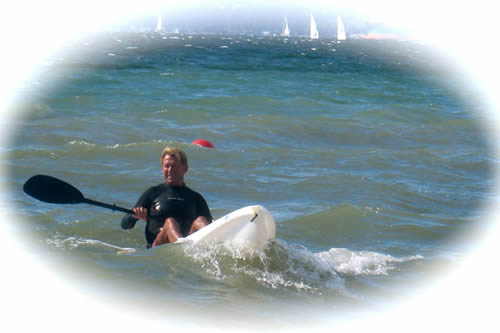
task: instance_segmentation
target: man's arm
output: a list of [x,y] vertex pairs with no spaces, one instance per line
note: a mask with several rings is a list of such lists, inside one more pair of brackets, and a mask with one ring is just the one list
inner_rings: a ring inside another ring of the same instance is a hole
[[136,223],[139,219],[147,222],[148,218],[148,209],[144,207],[149,207],[148,203],[150,200],[150,194],[152,190],[150,189],[145,191],[138,200],[134,208],[133,207],[134,214],[127,214],[122,218],[121,225],[122,229],[130,229],[134,227]]
[[197,213],[198,217],[202,216],[205,217],[208,223],[211,223],[213,220],[210,210],[206,201],[199,193],[198,195],[197,204],[197,208],[198,212]]

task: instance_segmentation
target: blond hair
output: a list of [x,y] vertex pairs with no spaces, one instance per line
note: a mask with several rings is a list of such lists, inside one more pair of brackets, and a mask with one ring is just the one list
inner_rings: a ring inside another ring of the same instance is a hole
[[188,162],[186,153],[182,150],[180,148],[172,147],[167,147],[163,149],[161,156],[161,163],[163,163],[163,161],[166,155],[174,156],[175,158],[181,162],[181,164],[187,166]]

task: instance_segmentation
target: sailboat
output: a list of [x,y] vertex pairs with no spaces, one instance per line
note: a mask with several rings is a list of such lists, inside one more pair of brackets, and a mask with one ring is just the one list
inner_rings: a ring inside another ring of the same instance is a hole
[[347,40],[346,39],[346,35],[344,26],[342,20],[340,16],[337,16],[337,40],[338,42]]
[[317,29],[317,25],[312,14],[310,14],[310,38],[313,39],[318,39],[319,37],[319,33]]
[[163,31],[162,17],[160,14],[157,18],[157,23],[156,27],[155,32],[159,32]]
[[288,25],[287,17],[284,18],[282,34],[280,35],[285,36],[287,37],[290,36],[290,31]]

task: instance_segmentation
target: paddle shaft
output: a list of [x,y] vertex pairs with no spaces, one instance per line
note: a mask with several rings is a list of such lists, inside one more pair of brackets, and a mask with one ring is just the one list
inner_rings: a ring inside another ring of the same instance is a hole
[[84,198],[82,202],[84,203],[110,209],[114,211],[118,211],[131,214],[135,214],[134,213],[132,210],[117,206],[114,204],[109,204],[93,200],[85,198]]

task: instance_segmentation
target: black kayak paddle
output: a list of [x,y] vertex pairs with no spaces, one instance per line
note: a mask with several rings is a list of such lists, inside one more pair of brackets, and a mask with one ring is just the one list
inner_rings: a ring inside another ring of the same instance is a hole
[[114,205],[108,204],[85,198],[79,190],[73,186],[59,179],[45,175],[35,175],[26,181],[23,187],[24,192],[32,197],[44,202],[58,204],[75,204],[84,203],[127,213],[133,214],[134,211]]

